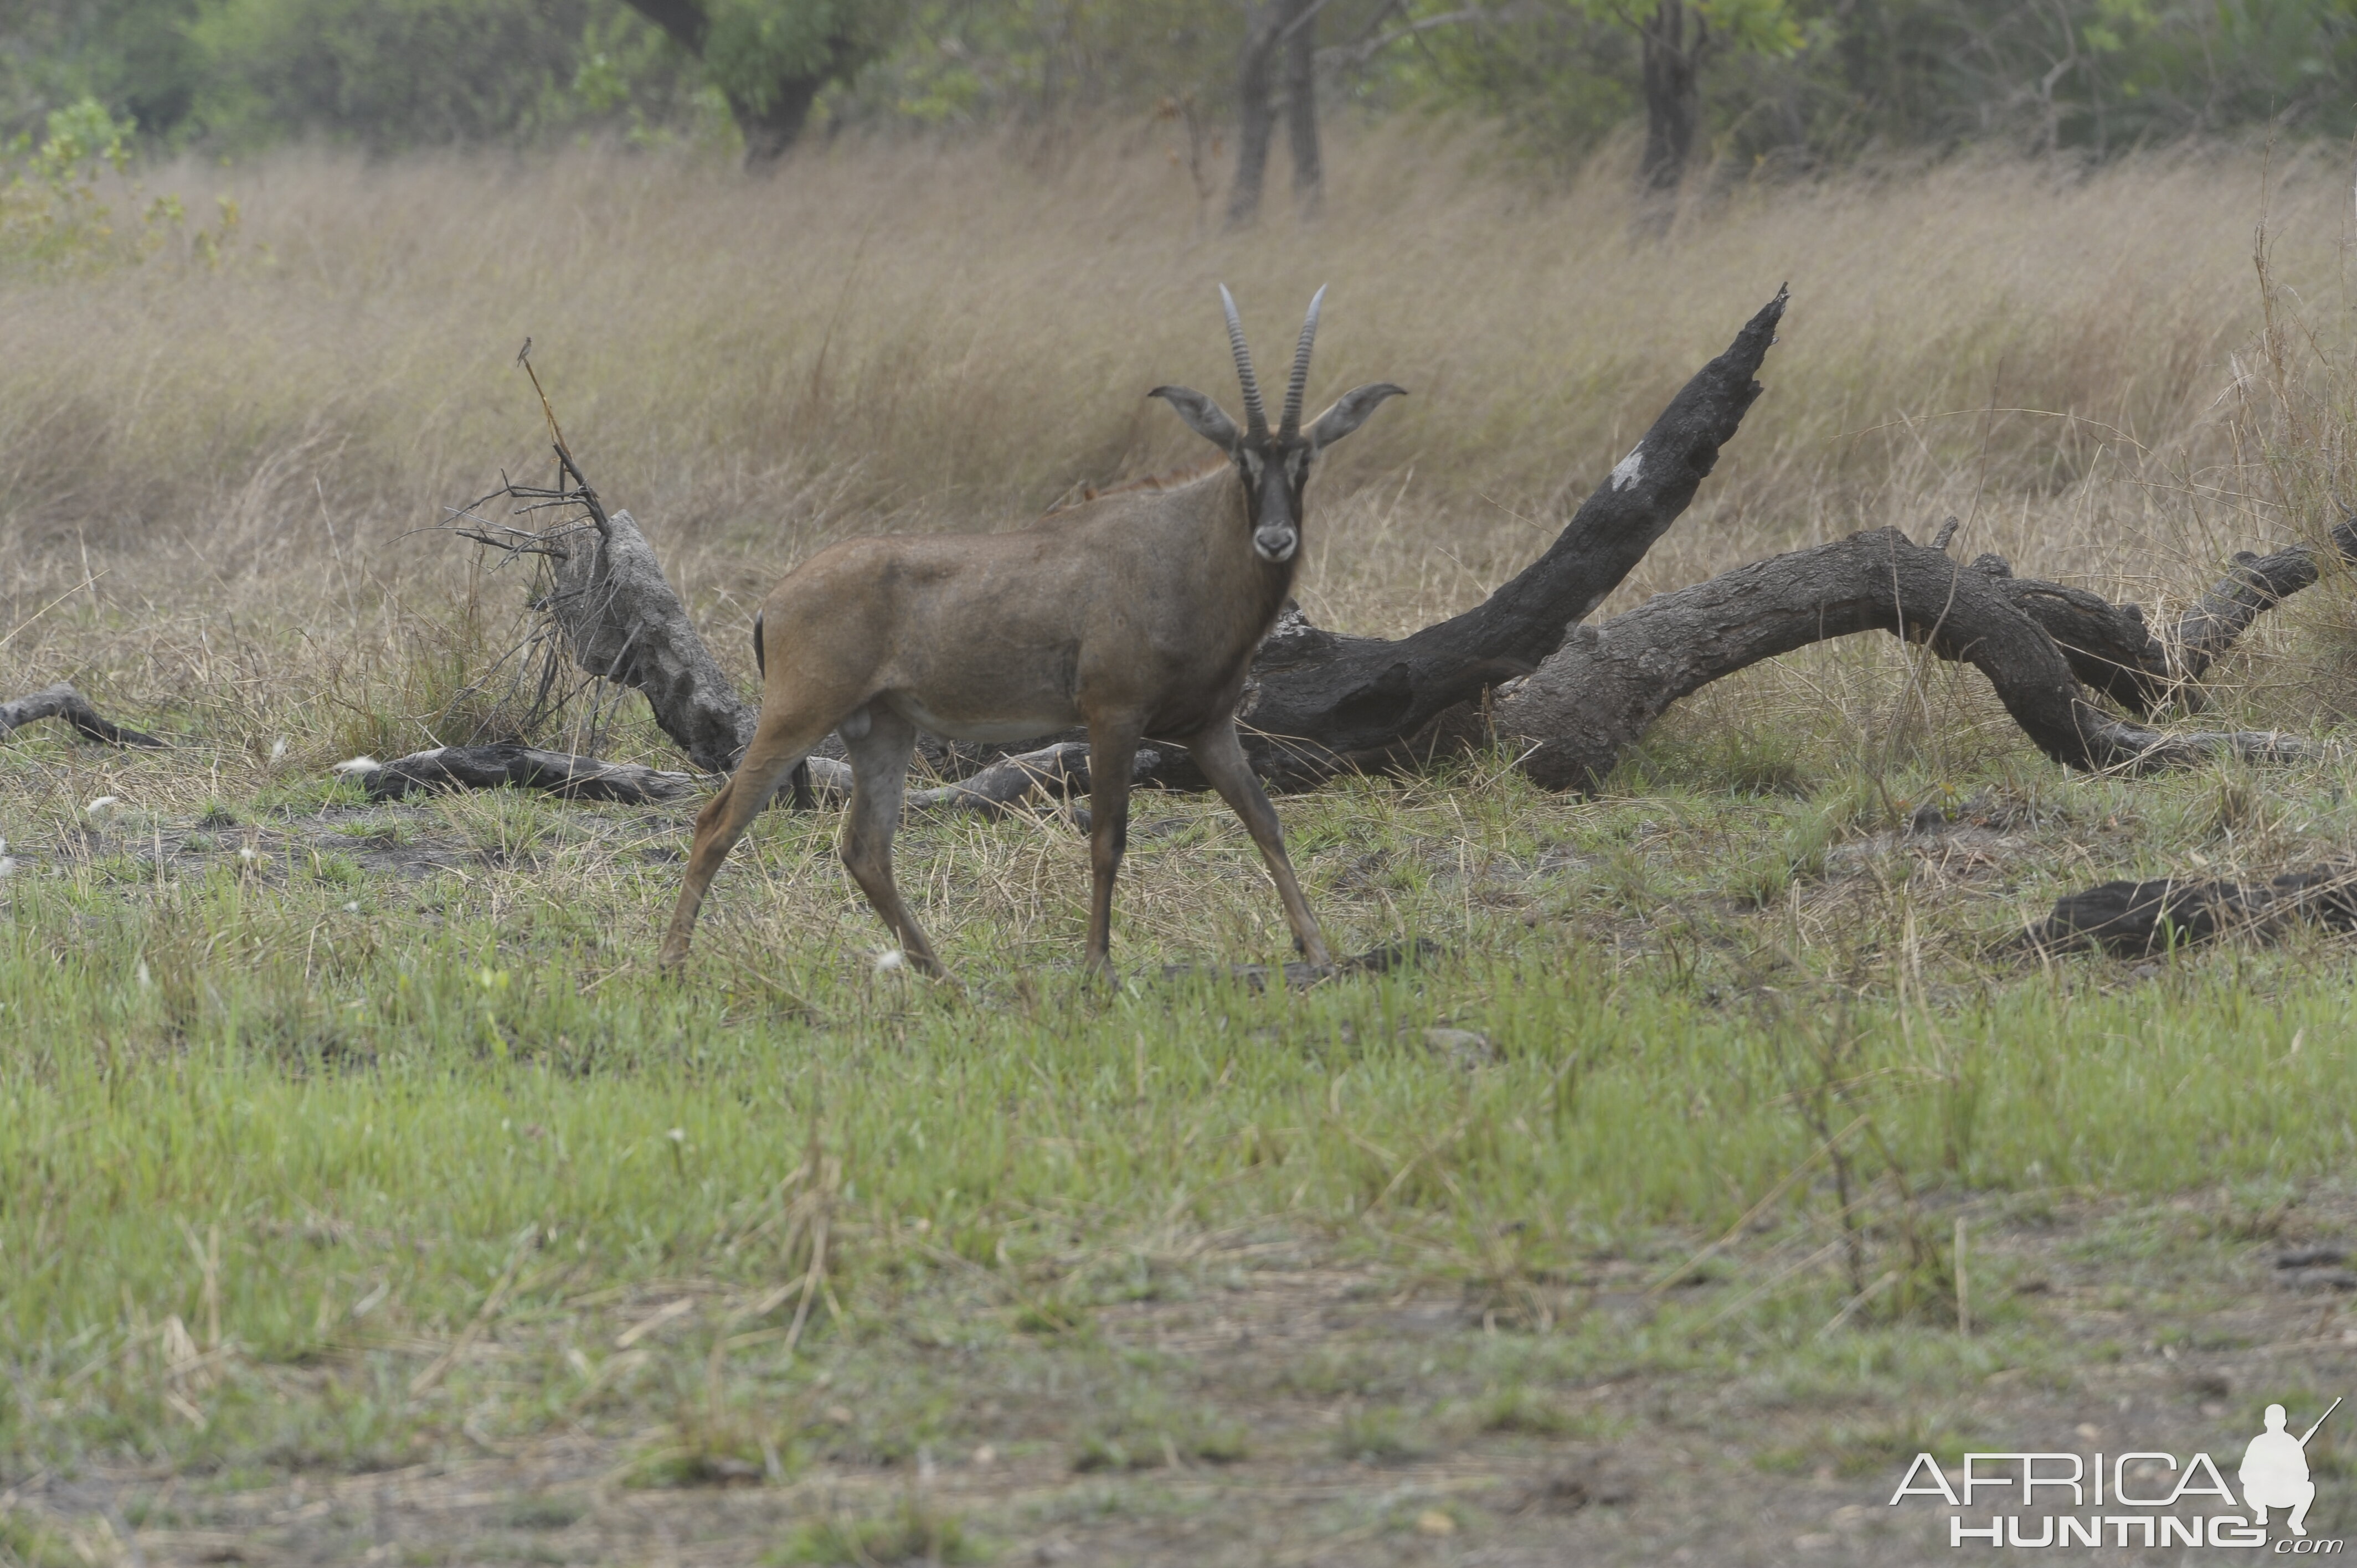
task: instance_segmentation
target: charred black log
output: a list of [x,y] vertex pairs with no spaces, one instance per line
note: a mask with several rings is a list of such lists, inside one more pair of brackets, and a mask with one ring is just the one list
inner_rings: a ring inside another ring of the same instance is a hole
[[2314,755],[2309,743],[2269,732],[2169,735],[2115,718],[2090,703],[2056,643],[2005,591],[2003,580],[1886,528],[1763,561],[1661,596],[1598,628],[1579,627],[1566,644],[1493,709],[1500,734],[1530,744],[1521,766],[1533,779],[1551,789],[1591,789],[1672,703],[1715,680],[1808,644],[1864,631],[1883,630],[1925,645],[1943,659],[1970,662],[1986,675],[2010,714],[2040,750],[2061,764],[2090,770],[2169,767],[2222,754],[2274,760]]
[[2295,922],[2315,922],[2335,930],[2357,930],[2357,865],[2320,862],[2304,871],[2285,874],[2263,884],[2169,879],[2109,882],[2058,899],[2049,918],[2024,935],[2022,945],[2050,950],[2093,947],[2120,957],[2139,957],[2240,931],[2266,940],[2280,935]]
[[[1625,577],[1684,512],[1762,389],[1754,377],[1773,340],[1789,295],[1781,289],[1739,332],[1729,348],[1694,377],[1578,510],[1547,552],[1474,608],[1397,640],[1348,637],[1314,628],[1297,616],[1279,625],[1257,656],[1240,722],[1255,769],[1279,787],[1303,789],[1347,768],[1376,769],[1414,764],[1414,741],[1443,713],[1496,685],[1535,670]],[[1142,780],[1185,788],[1204,787],[1184,752],[1172,750]]]
[[696,775],[663,771],[510,744],[434,748],[381,764],[365,757],[339,765],[336,770],[360,785],[373,800],[394,800],[416,794],[455,789],[487,789],[506,787],[538,789],[570,798],[642,805],[668,801],[690,793],[702,780]]
[[[1413,746],[1438,716],[1504,681],[1531,672],[1629,573],[1684,511],[1761,390],[1754,376],[1772,341],[1788,297],[1782,290],[1741,329],[1729,349],[1697,373],[1582,506],[1547,552],[1477,607],[1397,641],[1337,636],[1293,616],[1265,643],[1242,717],[1254,767],[1279,787],[1305,788],[1345,768],[1394,767],[1414,761]],[[643,692],[658,723],[702,772],[732,770],[758,720],[713,659],[629,512],[608,513],[563,446],[558,454],[571,489],[507,491],[529,510],[554,504],[577,508],[580,522],[536,533],[493,524],[464,537],[548,558],[551,585],[542,602],[583,670]],[[982,776],[911,798],[911,805],[1004,808],[1036,795],[1085,789],[1085,751],[1070,734],[1044,750],[995,763]],[[1138,781],[1194,789],[1206,785],[1184,750],[1169,748],[1140,755]],[[812,784],[844,784],[822,757],[796,780],[798,796]]]
[[[1397,640],[1338,636],[1289,611],[1258,652],[1240,717],[1255,769],[1278,787],[1308,788],[1341,770],[1410,768],[1443,721],[1487,691],[1514,682],[1493,714],[1500,734],[1534,742],[1523,768],[1551,788],[1590,788],[1672,703],[1709,682],[1808,643],[1870,629],[1893,632],[1981,669],[2033,743],[2056,761],[2089,770],[2169,766],[2225,753],[2258,759],[2310,756],[2314,746],[2274,733],[2167,734],[2112,716],[2087,700],[2090,688],[2137,715],[2195,693],[2195,682],[2259,615],[2319,577],[2313,550],[2236,556],[2233,571],[2190,607],[2168,641],[2154,635],[2140,609],[2082,589],[2014,576],[2002,558],[1985,555],[1966,568],[1889,530],[1775,558],[1652,601],[1599,628],[1581,624],[1684,511],[1761,390],[1756,379],[1787,303],[1781,290],[1674,399],[1536,561],[1473,609]],[[661,725],[707,774],[732,769],[758,719],[713,660],[629,513],[607,514],[568,455],[562,457],[574,489],[510,494],[579,507],[586,523],[493,542],[549,556],[551,586],[543,604],[585,670],[643,691]],[[974,809],[996,814],[1087,789],[1087,752],[1077,731],[1031,753],[992,759],[975,776],[909,798],[911,809]],[[1194,789],[1205,785],[1188,754],[1174,746],[1138,757],[1138,782]],[[848,767],[821,755],[796,778],[797,800],[849,790]],[[556,781],[609,776],[608,765],[578,758]],[[2357,561],[2357,521],[2330,536],[2342,557]]]
[[27,725],[48,718],[61,719],[86,738],[111,745],[144,748],[164,748],[167,743],[146,734],[114,725],[102,716],[70,683],[59,682],[12,702],[0,703],[0,738]]

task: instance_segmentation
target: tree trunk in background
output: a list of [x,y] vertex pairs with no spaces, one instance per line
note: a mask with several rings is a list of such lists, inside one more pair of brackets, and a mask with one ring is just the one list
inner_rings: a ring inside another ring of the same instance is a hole
[[734,94],[727,95],[732,116],[738,127],[745,145],[745,163],[749,169],[771,166],[800,135],[817,96],[827,81],[823,78],[791,78],[774,84],[768,105],[759,108]]
[[1274,130],[1271,80],[1276,48],[1290,6],[1286,0],[1272,0],[1249,15],[1240,71],[1238,164],[1228,206],[1227,227],[1232,231],[1249,226],[1257,217]]
[[1292,14],[1286,25],[1286,124],[1294,166],[1294,195],[1302,216],[1315,216],[1322,202],[1322,166],[1319,145],[1314,71],[1316,0],[1290,0],[1284,9]]
[[700,0],[625,0],[630,6],[656,26],[691,56],[701,60],[705,41],[709,30],[709,17]]
[[1641,75],[1647,118],[1647,134],[1640,175],[1641,187],[1650,192],[1673,192],[1680,183],[1691,154],[1699,121],[1698,69],[1707,26],[1699,15],[1693,16],[1691,27],[1684,0],[1660,0],[1654,11],[1641,25]]
[[[786,78],[770,84],[765,102],[758,103],[738,91],[723,91],[745,145],[745,163],[752,168],[770,165],[799,137],[817,96],[830,78],[825,75]],[[710,15],[703,0],[625,0],[630,7],[662,30],[679,48],[701,61],[710,30]],[[841,61],[841,39],[831,52]]]

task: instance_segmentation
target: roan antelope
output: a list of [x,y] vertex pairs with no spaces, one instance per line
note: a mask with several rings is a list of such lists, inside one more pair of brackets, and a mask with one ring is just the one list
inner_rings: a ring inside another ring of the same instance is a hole
[[945,972],[895,886],[890,851],[917,731],[972,741],[1015,741],[1085,723],[1090,737],[1092,891],[1085,957],[1092,970],[1107,966],[1112,891],[1125,845],[1135,751],[1145,737],[1184,745],[1265,854],[1300,953],[1313,967],[1331,958],[1290,868],[1275,810],[1248,766],[1233,722],[1251,659],[1285,604],[1299,559],[1305,488],[1318,452],[1354,430],[1401,387],[1379,382],[1351,390],[1303,430],[1300,414],[1323,289],[1312,301],[1299,338],[1281,419],[1272,434],[1235,305],[1220,290],[1247,419],[1243,429],[1204,393],[1168,384],[1152,390],[1231,461],[1201,479],[1161,491],[1123,491],[1059,513],[1028,530],[999,534],[862,538],[832,546],[792,572],[768,598],[754,626],[764,683],[759,725],[735,774],[699,815],[682,893],[660,952],[665,969],[683,961],[701,902],[727,853],[791,770],[831,729],[841,732],[856,779],[839,844],[845,865],[913,963],[931,975]]

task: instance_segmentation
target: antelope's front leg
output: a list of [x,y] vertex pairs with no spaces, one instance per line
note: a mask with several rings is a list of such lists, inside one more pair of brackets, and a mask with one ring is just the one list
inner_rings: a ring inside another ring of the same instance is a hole
[[1243,754],[1232,719],[1198,734],[1186,743],[1201,771],[1243,822],[1262,853],[1275,884],[1298,950],[1313,970],[1331,969],[1331,959],[1318,922],[1308,907],[1285,849],[1278,817]]
[[1134,720],[1091,722],[1090,730],[1092,900],[1084,963],[1092,971],[1104,972],[1110,971],[1109,942],[1113,893],[1119,865],[1125,852],[1134,762],[1141,728]]

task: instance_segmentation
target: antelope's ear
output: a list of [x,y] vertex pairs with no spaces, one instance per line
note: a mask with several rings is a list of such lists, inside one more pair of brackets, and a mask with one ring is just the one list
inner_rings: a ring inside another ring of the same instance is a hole
[[1242,436],[1233,421],[1210,397],[1190,389],[1171,384],[1154,388],[1147,396],[1165,399],[1192,430],[1232,456],[1239,447]]
[[1388,397],[1405,394],[1405,389],[1388,382],[1364,384],[1342,395],[1313,423],[1307,435],[1313,451],[1323,448],[1356,430]]

